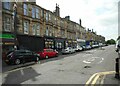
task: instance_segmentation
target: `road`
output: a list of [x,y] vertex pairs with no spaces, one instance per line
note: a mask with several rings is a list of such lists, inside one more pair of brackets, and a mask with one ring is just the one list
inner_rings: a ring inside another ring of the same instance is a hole
[[[86,84],[86,83],[90,78],[90,77],[96,73],[101,72],[114,71],[115,69],[115,58],[117,57],[117,53],[115,51],[115,47],[114,45],[110,45],[110,46],[103,47],[102,49],[100,48],[98,48],[90,50],[79,52],[73,54],[65,55],[61,55],[58,57],[43,60],[42,59],[40,63],[34,64],[32,62],[32,64],[28,66],[24,66],[20,68],[14,69],[18,66],[6,66],[2,69],[4,70],[2,76],[3,84]],[[10,70],[13,69],[15,70]]]

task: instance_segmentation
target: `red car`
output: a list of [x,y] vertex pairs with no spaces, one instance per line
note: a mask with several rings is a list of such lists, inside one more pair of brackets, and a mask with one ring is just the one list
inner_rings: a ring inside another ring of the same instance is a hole
[[41,59],[44,58],[46,58],[58,56],[58,52],[52,49],[43,49],[43,51],[39,52],[36,53],[39,54]]

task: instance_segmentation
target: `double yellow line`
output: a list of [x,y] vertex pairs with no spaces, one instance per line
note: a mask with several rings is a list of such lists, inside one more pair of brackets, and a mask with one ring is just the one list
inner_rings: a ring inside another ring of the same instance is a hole
[[[116,72],[114,71],[109,71],[107,72],[101,72],[93,74],[88,81],[87,81],[85,86],[90,86],[90,85],[94,86],[95,84],[102,84],[103,82],[104,77],[109,74],[114,74]],[[101,80],[100,81],[100,82],[97,81]],[[97,83],[97,82],[98,82],[99,83]]]

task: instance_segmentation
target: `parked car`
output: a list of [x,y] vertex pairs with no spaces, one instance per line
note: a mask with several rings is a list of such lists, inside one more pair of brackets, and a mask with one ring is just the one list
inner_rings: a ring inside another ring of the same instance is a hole
[[58,52],[56,50],[50,49],[43,49],[43,51],[40,51],[36,53],[39,54],[41,59],[46,58],[53,57],[57,56],[56,57],[58,56]]
[[64,49],[62,49],[62,54],[75,53],[75,49],[72,48],[72,47],[68,47]]
[[39,60],[40,58],[40,56],[38,54],[28,50],[16,50],[8,52],[6,56],[5,61],[7,64],[16,64],[16,65],[27,62],[35,61],[35,62]]
[[82,47],[81,45],[82,49],[82,50],[86,50],[86,48],[84,44]]
[[88,50],[92,48],[91,47],[90,45],[86,45],[86,49]]
[[82,48],[84,47],[78,46],[76,47],[76,51],[80,51],[84,49]]
[[100,46],[98,44],[94,44],[93,46],[92,44],[92,48],[96,48]]

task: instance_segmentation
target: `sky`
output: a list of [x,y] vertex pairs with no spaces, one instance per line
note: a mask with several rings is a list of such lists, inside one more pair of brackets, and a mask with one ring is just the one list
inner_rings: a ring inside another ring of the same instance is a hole
[[82,21],[82,25],[84,28],[85,26],[87,30],[88,28],[92,30],[92,29],[97,32],[97,35],[101,35],[105,37],[106,40],[112,39],[116,40],[118,36],[118,4],[119,0],[36,0],[36,4],[44,8],[53,12],[55,10],[56,2],[59,5],[60,9],[60,15],[63,19],[64,17],[69,15],[70,16],[70,20],[75,22],[79,23],[79,19],[83,20]]

